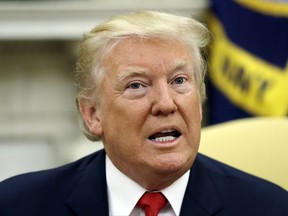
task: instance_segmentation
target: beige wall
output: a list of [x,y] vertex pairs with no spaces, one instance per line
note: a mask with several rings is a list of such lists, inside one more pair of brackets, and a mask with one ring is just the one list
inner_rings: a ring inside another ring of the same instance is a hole
[[[77,122],[74,99],[74,88],[72,78],[73,67],[75,59],[75,43],[64,41],[1,41],[0,44],[0,179],[6,176],[2,173],[14,174],[15,170],[21,171],[20,167],[25,167],[25,171],[49,167],[63,163],[66,159],[61,156],[64,152],[64,146],[68,145],[80,134]],[[13,167],[19,167],[19,170]]]

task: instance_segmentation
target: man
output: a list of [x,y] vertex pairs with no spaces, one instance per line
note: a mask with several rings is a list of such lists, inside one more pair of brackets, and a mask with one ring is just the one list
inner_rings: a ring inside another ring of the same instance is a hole
[[[0,184],[0,214],[4,216],[31,215],[145,215],[174,215],[202,216],[209,215],[262,215],[288,215],[288,195],[286,191],[272,184],[241,172],[197,153],[199,144],[202,114],[202,103],[205,99],[204,80],[205,65],[199,50],[209,42],[210,35],[205,27],[193,19],[158,12],[142,11],[116,17],[97,27],[84,36],[76,72],[77,96],[78,109],[82,116],[84,133],[91,140],[102,139],[105,149],[72,163],[56,169],[22,175],[6,180]],[[161,202],[161,207],[153,205]]]

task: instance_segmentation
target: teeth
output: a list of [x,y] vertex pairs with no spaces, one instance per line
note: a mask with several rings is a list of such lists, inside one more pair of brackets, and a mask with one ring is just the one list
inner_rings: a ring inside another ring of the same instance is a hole
[[175,140],[176,138],[172,136],[167,136],[163,137],[158,137],[154,139],[156,142],[167,142]]
[[167,133],[175,131],[172,129],[169,129],[161,131],[161,133]]

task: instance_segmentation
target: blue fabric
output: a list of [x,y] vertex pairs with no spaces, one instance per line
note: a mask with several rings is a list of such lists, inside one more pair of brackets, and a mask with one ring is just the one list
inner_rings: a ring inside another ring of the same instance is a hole
[[206,114],[208,117],[208,123],[211,125],[220,123],[233,120],[244,118],[252,117],[252,114],[250,114],[234,104],[226,97],[213,85],[209,82],[210,83],[207,83],[208,105],[207,103],[208,108]]
[[[286,66],[288,58],[288,16],[279,16],[268,14],[250,9],[245,7],[233,0],[211,0],[211,11],[215,17],[219,20],[223,27],[228,40],[240,47],[252,55],[256,56],[269,64],[284,69],[280,72],[287,72]],[[257,113],[251,113],[243,107],[232,102],[232,100],[226,96],[224,92],[219,91],[217,87],[212,84],[213,80],[207,84],[208,100],[208,124],[215,124],[237,119],[251,117],[258,115]],[[218,43],[216,39],[214,43]],[[214,50],[210,50],[212,53]]]
[[211,7],[213,12],[222,24],[229,39],[241,47],[253,54],[267,61],[284,69],[286,67],[288,55],[288,15],[284,17],[273,16],[268,14],[261,13],[244,7],[232,0],[212,0],[212,5]]

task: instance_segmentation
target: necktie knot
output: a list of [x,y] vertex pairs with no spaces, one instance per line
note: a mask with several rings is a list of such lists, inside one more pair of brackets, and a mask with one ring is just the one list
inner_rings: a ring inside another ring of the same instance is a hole
[[167,203],[168,202],[166,198],[161,192],[157,192],[153,193],[145,192],[141,198],[139,200],[137,204],[145,211],[145,216],[157,216],[158,214],[161,210]]

